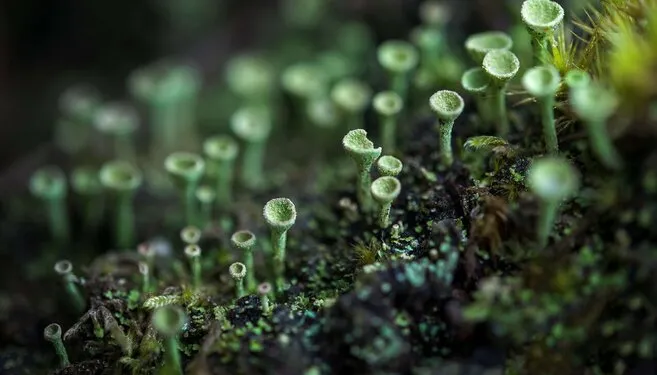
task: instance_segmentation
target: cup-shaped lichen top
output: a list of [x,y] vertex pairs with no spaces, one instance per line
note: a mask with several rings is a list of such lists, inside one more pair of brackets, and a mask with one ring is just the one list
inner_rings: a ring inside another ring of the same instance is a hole
[[403,107],[403,100],[399,94],[393,91],[384,91],[376,94],[373,99],[372,104],[376,112],[384,116],[394,116],[400,113]]
[[465,42],[465,47],[468,53],[476,63],[481,64],[486,54],[493,50],[510,50],[513,46],[513,42],[510,36],[503,32],[499,31],[489,31],[485,32],[474,34],[467,38]]
[[243,263],[237,262],[233,263],[229,266],[229,272],[231,276],[234,280],[241,280],[246,276],[247,270],[246,266]]
[[218,136],[213,136],[205,140],[203,144],[203,150],[205,154],[210,160],[217,161],[231,161],[237,159],[239,148],[238,144],[231,136],[225,135],[216,135]]
[[482,64],[483,69],[489,76],[493,80],[499,84],[505,84],[513,78],[518,72],[520,65],[519,59],[517,57],[513,52],[506,50],[492,50],[485,55]]
[[96,169],[89,167],[77,167],[72,171],[70,180],[73,191],[79,194],[96,194],[102,192],[102,186],[99,179],[99,175]]
[[99,171],[99,177],[102,185],[106,188],[120,192],[125,191],[132,191],[137,189],[142,183],[143,177],[140,171],[131,163],[123,161],[111,161],[104,164]]
[[404,73],[413,69],[418,65],[419,59],[419,54],[416,48],[411,44],[405,41],[399,40],[389,40],[380,45],[377,52],[378,61],[381,66],[388,71],[396,73]]
[[175,337],[180,333],[187,320],[186,314],[181,307],[173,305],[168,305],[157,308],[152,315],[152,323],[154,328],[162,335],[166,337]]
[[327,90],[327,80],[326,76],[320,67],[310,63],[297,63],[287,67],[282,74],[281,83],[284,90],[295,96],[307,99],[323,95]]
[[265,59],[250,55],[244,55],[233,58],[228,62],[225,73],[225,79],[231,90],[235,93],[244,97],[251,97],[266,96],[273,88],[275,78],[273,68]]
[[311,122],[318,127],[328,129],[336,127],[339,123],[341,115],[340,111],[336,104],[330,99],[322,97],[312,98],[307,104],[306,109],[306,114]]
[[188,244],[184,249],[184,253],[186,257],[191,258],[200,258],[202,252],[201,247],[195,244]]
[[122,135],[133,133],[137,130],[139,122],[138,115],[135,109],[127,103],[119,102],[113,102],[102,105],[96,112],[93,118],[93,122],[96,129],[105,134]]
[[180,237],[183,242],[187,244],[197,244],[201,237],[202,233],[200,229],[195,226],[191,225],[183,228],[180,233]]
[[55,323],[51,323],[53,324],[50,324],[44,328],[44,339],[50,342],[56,342],[62,339],[62,330],[60,325]]
[[250,231],[246,230],[241,230],[234,233],[231,237],[231,243],[237,248],[243,250],[247,250],[252,249],[256,242],[256,237],[254,233]]
[[197,181],[202,177],[205,170],[205,163],[202,157],[194,153],[182,152],[176,152],[171,154],[166,158],[164,163],[166,171],[175,179],[187,182],[192,182]]
[[128,85],[133,95],[142,100],[152,101],[160,103],[166,103],[187,97],[200,89],[201,81],[200,74],[196,68],[190,65],[185,64],[172,61],[161,61],[154,64],[138,70],[131,74]]
[[383,176],[396,176],[402,171],[403,165],[402,161],[397,158],[389,155],[385,155],[380,157],[377,161],[376,166],[379,173]]
[[33,195],[41,199],[56,199],[66,197],[67,185],[66,176],[62,170],[54,166],[47,166],[39,169],[32,174],[29,183],[29,189]]
[[565,83],[569,89],[577,89],[582,88],[588,86],[591,82],[591,77],[589,73],[585,71],[578,69],[572,69],[567,72],[564,78]]
[[372,91],[366,84],[356,79],[346,78],[336,83],[331,91],[331,99],[343,110],[349,113],[355,114],[362,113],[368,106],[372,95]]
[[549,0],[525,0],[521,7],[521,17],[526,26],[532,31],[536,33],[543,34],[550,32],[564,19],[564,9],[556,2]]
[[527,176],[527,182],[530,189],[540,198],[548,202],[558,202],[574,194],[579,187],[580,181],[579,173],[567,160],[557,157],[545,157],[533,161]]
[[59,96],[59,107],[61,112],[66,116],[78,119],[87,120],[91,118],[101,102],[101,97],[99,91],[93,86],[86,84],[80,84],[69,87]]
[[420,18],[424,24],[430,26],[434,27],[439,28],[445,25],[451,17],[451,9],[444,3],[440,1],[432,0],[427,0],[420,4],[419,10],[419,14]]
[[490,83],[490,79],[486,72],[481,67],[470,69],[463,73],[461,80],[461,84],[464,89],[471,94],[482,94],[486,92],[488,88]]
[[73,265],[70,261],[66,260],[61,260],[56,262],[53,268],[56,273],[61,276],[67,276],[73,273]]
[[275,198],[266,203],[263,210],[263,216],[268,226],[278,232],[285,232],[295,224],[297,214],[294,203],[289,198]]
[[367,138],[367,132],[362,129],[356,129],[348,132],[343,138],[342,143],[344,148],[350,156],[356,163],[360,171],[369,171],[369,170],[374,162],[380,155],[382,151],[381,147],[375,148],[373,142]]
[[545,98],[554,96],[558,89],[560,84],[560,75],[557,69],[551,65],[546,65],[544,66],[539,66],[531,68],[525,72],[522,81],[523,86],[529,94],[537,98]]
[[596,83],[592,83],[584,87],[573,91],[570,97],[570,103],[574,111],[579,117],[585,121],[598,123],[606,121],[616,110],[618,103],[618,98],[616,94],[610,90],[603,87]]
[[442,90],[435,93],[430,97],[429,101],[431,108],[439,119],[445,122],[452,122],[461,115],[464,109],[464,102],[461,96],[457,92],[446,90]]
[[400,193],[401,189],[401,185],[398,179],[392,176],[384,176],[378,178],[372,182],[371,188],[371,192],[373,197],[378,203],[382,204],[386,204],[390,203],[395,200]]
[[266,295],[270,293],[273,289],[272,284],[268,282],[264,282],[260,284],[259,284],[257,288],[257,290],[258,294],[262,295]]
[[270,117],[265,109],[257,107],[245,107],[236,111],[231,118],[230,123],[231,129],[237,137],[247,142],[261,142],[267,139],[271,131],[272,126],[271,125]]

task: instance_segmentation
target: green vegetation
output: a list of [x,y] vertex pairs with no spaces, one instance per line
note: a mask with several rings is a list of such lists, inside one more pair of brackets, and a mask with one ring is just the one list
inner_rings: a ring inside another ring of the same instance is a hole
[[52,343],[59,358],[61,367],[65,367],[69,365],[69,361],[67,353],[62,340],[62,334],[61,325],[53,323],[45,327],[43,335],[46,340]]
[[66,204],[67,188],[67,182],[64,173],[57,167],[50,166],[44,167],[34,172],[31,177],[29,183],[30,192],[36,197],[43,201],[48,219],[51,235],[54,240],[62,243],[67,242],[70,236],[69,222]]
[[284,281],[285,263],[287,239],[287,231],[295,224],[297,215],[294,203],[289,198],[275,198],[266,203],[263,210],[263,215],[266,223],[270,230],[274,256],[273,258],[276,277],[276,285],[277,291],[281,292],[284,287]]
[[514,78],[520,67],[520,63],[516,55],[509,51],[505,50],[492,50],[485,55],[482,64],[484,71],[488,74],[490,81],[490,89],[494,99],[493,103],[496,113],[497,132],[499,137],[506,137],[510,130],[506,104],[506,89],[510,80]]
[[362,129],[356,129],[348,132],[342,140],[342,144],[346,152],[355,163],[358,171],[358,175],[357,196],[361,211],[363,212],[369,209],[371,202],[371,196],[370,189],[371,181],[370,170],[376,159],[380,156],[382,151],[381,147],[375,148],[373,143],[367,137],[367,132]]
[[388,150],[390,152],[394,152],[396,148],[397,128],[397,118],[403,108],[403,100],[395,91],[386,91],[375,94],[372,105],[379,116],[379,131],[381,135],[381,143],[384,149]]
[[115,238],[115,245],[121,249],[127,249],[135,244],[135,216],[133,204],[133,198],[137,190],[141,186],[143,179],[141,172],[132,165],[123,161],[111,161],[104,164],[99,171],[99,178],[103,187],[113,195],[113,200],[112,204],[115,212],[114,232]]
[[398,159],[393,156],[385,155],[380,157],[377,161],[376,165],[378,171],[381,176],[390,176],[395,177],[400,174],[403,168],[403,164],[402,161]]
[[400,193],[401,189],[401,184],[397,178],[390,176],[384,176],[378,178],[372,182],[371,191],[375,201],[380,205],[380,211],[378,215],[378,223],[381,228],[386,228],[389,224],[389,219],[392,202],[395,200]]
[[429,103],[438,120],[439,140],[439,148],[443,165],[447,166],[451,166],[453,162],[452,144],[452,131],[455,120],[460,116],[464,108],[464,101],[458,93],[446,90],[435,92],[429,99]]
[[164,340],[164,345],[165,361],[159,371],[160,374],[183,374],[182,369],[178,341],[177,339],[182,330],[187,318],[184,312],[180,307],[174,306],[164,306],[155,310],[152,316],[152,323],[154,327]]
[[532,45],[534,52],[534,65],[547,63],[547,56],[552,46],[551,44],[555,29],[563,21],[564,15],[564,10],[557,2],[549,0],[527,0],[523,2],[520,12],[522,19],[526,27],[532,38]]
[[552,154],[558,153],[558,141],[556,131],[554,116],[554,98],[560,84],[560,79],[559,72],[553,66],[540,66],[529,69],[523,76],[522,83],[527,92],[535,98],[540,105],[542,121],[543,133],[547,151]]
[[255,290],[256,286],[255,271],[253,253],[253,249],[256,243],[256,237],[253,232],[246,230],[242,230],[234,233],[231,237],[231,242],[233,246],[244,252],[243,259],[243,263],[246,267],[247,290],[251,291]]

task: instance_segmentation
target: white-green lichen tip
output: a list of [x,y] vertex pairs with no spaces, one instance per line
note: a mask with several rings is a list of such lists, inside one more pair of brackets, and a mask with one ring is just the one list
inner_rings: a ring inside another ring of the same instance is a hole
[[186,178],[197,179],[201,177],[205,170],[205,162],[201,156],[193,153],[185,152],[176,152],[171,154],[166,158],[164,163],[166,171],[173,175]]
[[401,190],[401,185],[400,181],[396,178],[392,176],[384,176],[378,178],[372,182],[371,189],[371,193],[375,200],[381,203],[389,203],[393,201],[400,194]]
[[486,73],[488,73],[491,78],[501,82],[508,82],[516,75],[520,67],[520,63],[518,57],[513,52],[506,50],[492,50],[485,55],[482,63],[482,67]]
[[585,87],[572,91],[570,98],[570,103],[574,112],[584,121],[595,122],[601,122],[605,121],[614,114],[618,105],[618,96],[612,91],[603,87],[597,83],[591,83]]
[[557,69],[551,65],[546,65],[544,66],[539,66],[531,68],[523,74],[522,85],[529,94],[537,98],[542,98],[554,96],[560,85],[560,75]]
[[306,112],[309,118],[317,127],[329,129],[338,126],[341,115],[340,110],[333,101],[327,98],[319,97],[318,98],[314,98],[309,101],[306,108]]
[[157,308],[152,316],[152,323],[158,332],[165,336],[170,337],[176,336],[182,329],[186,322],[187,317],[181,307],[173,305],[169,305]]
[[190,258],[195,258],[200,257],[202,252],[200,247],[198,245],[194,244],[188,244],[184,249],[184,255]]
[[241,230],[234,233],[231,237],[231,243],[236,247],[243,250],[250,249],[255,245],[256,241],[256,237],[254,233],[250,231],[246,230]]
[[337,82],[331,91],[331,99],[341,108],[350,113],[359,113],[365,110],[369,104],[371,99],[372,93],[371,89],[364,83],[358,80],[348,78]]
[[271,122],[267,111],[264,109],[252,107],[245,107],[236,111],[231,118],[230,123],[231,129],[239,138],[249,142],[260,142],[265,140],[269,135],[271,131]]
[[589,73],[585,71],[578,69],[573,69],[568,71],[565,75],[564,80],[565,84],[571,89],[577,89],[582,88],[588,86],[591,82],[591,77]]
[[263,216],[267,224],[271,227],[279,231],[286,231],[294,225],[297,215],[294,203],[289,198],[275,198],[266,203],[263,210]]
[[141,185],[143,177],[141,173],[133,164],[123,161],[118,160],[105,163],[101,168],[99,172],[99,178],[102,185],[109,189],[120,191],[130,191],[136,189]]
[[29,188],[32,194],[38,197],[46,199],[62,197],[66,195],[66,177],[63,171],[59,167],[53,166],[47,166],[39,169],[32,174],[29,183]]
[[486,54],[487,53],[493,50],[510,50],[513,46],[513,42],[510,36],[503,32],[499,31],[488,31],[486,32],[474,34],[468,37],[465,42],[465,48],[471,56],[476,62],[480,63]]
[[486,92],[489,86],[490,82],[489,77],[483,69],[483,68],[478,67],[476,68],[472,68],[463,73],[461,80],[461,84],[464,89],[468,92],[472,94],[478,94]]
[[375,148],[373,142],[367,138],[367,132],[362,129],[355,129],[348,132],[343,138],[342,143],[345,150],[355,158],[361,159],[362,163],[371,165],[375,159],[379,157],[382,151],[382,147]]
[[73,264],[68,260],[61,260],[56,262],[53,268],[56,273],[63,276],[65,275],[69,275],[73,270]]
[[77,116],[90,117],[97,108],[101,101],[99,91],[93,86],[86,84],[79,84],[68,88],[60,95],[58,104],[61,112],[69,116]]
[[381,175],[386,176],[396,176],[403,170],[403,165],[402,161],[395,157],[390,155],[384,155],[379,158],[376,163],[377,169]]
[[239,148],[238,144],[231,136],[225,135],[218,135],[206,139],[203,144],[203,150],[206,156],[211,160],[228,161],[236,159],[238,154]]
[[521,17],[526,26],[533,31],[537,33],[547,33],[553,30],[564,18],[564,9],[556,2],[549,0],[525,0],[521,7]]
[[244,55],[231,59],[228,63],[225,72],[226,81],[232,91],[238,94],[246,96],[253,96],[262,95],[268,92],[273,87],[274,81],[274,74],[273,69],[266,60],[252,55]]
[[201,231],[198,227],[190,225],[182,229],[180,233],[180,237],[182,241],[188,244],[194,244],[198,243],[202,235]]
[[229,266],[229,272],[232,278],[236,280],[240,280],[244,278],[246,276],[247,270],[246,266],[243,263],[237,262],[233,263]]
[[407,72],[413,69],[418,65],[419,59],[419,54],[416,48],[411,44],[405,41],[399,40],[389,40],[380,45],[377,52],[379,64],[385,69],[392,72],[399,73]]
[[306,98],[316,97],[324,94],[327,88],[327,80],[326,76],[321,68],[311,63],[297,63],[287,67],[283,72],[281,78],[281,83],[283,88],[290,93],[296,96]]
[[386,116],[393,116],[397,114],[402,110],[403,106],[403,100],[400,95],[393,91],[384,91],[376,94],[373,99],[373,106],[376,111],[380,114]]
[[126,103],[117,102],[103,105],[97,110],[93,118],[93,123],[96,129],[102,132],[110,134],[130,134],[137,130],[139,121],[137,112],[133,107]]
[[429,102],[431,108],[435,113],[439,119],[450,122],[455,120],[464,110],[464,100],[458,93],[448,90],[442,90],[435,93],[430,97]]
[[574,194],[579,189],[580,179],[578,171],[565,159],[556,157],[545,157],[533,161],[528,173],[527,178],[528,187],[538,196],[544,200],[552,202],[557,202]]
[[56,323],[51,323],[53,324],[50,324],[44,328],[44,339],[50,342],[54,342],[60,340],[61,340],[62,334],[62,330],[60,325]]

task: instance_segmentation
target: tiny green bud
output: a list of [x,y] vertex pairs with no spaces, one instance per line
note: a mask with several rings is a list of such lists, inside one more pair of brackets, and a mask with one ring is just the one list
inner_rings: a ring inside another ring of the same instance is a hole
[[238,155],[239,149],[238,143],[230,136],[226,135],[219,135],[207,138],[203,144],[203,150],[205,155],[214,168],[216,174],[215,179],[215,183],[217,202],[218,208],[223,207],[229,204],[232,198],[232,185],[234,174],[234,165]]
[[260,295],[261,305],[261,309],[263,313],[263,314],[267,314],[270,310],[269,295],[272,291],[272,287],[270,283],[268,282],[264,282],[258,285],[258,294]]
[[167,305],[157,308],[152,316],[152,321],[153,327],[164,337],[165,355],[165,362],[162,371],[168,373],[182,374],[181,362],[177,336],[181,333],[184,326],[187,322],[187,317],[184,311],[179,306],[173,305]]
[[190,263],[190,267],[192,271],[194,289],[199,290],[201,286],[202,282],[201,257],[201,249],[198,245],[194,244],[188,244],[184,250],[185,255],[188,259]]
[[384,176],[378,178],[372,183],[371,188],[372,195],[379,204],[381,208],[378,218],[378,223],[381,228],[386,228],[389,223],[389,216],[392,202],[395,200],[400,193],[401,189],[401,184],[397,178],[390,176]]
[[274,254],[275,269],[277,279],[276,283],[278,292],[282,291],[284,284],[285,258],[287,233],[290,228],[295,224],[297,214],[294,203],[289,198],[275,198],[266,203],[263,210],[263,215],[266,223],[270,229]]
[[66,350],[62,340],[62,333],[61,326],[53,322],[44,328],[44,339],[52,343],[54,347],[60,362],[60,367],[65,367],[70,364]]
[[146,294],[150,292],[150,267],[148,263],[143,261],[139,261],[138,264],[138,270],[142,277],[142,294]]
[[79,312],[84,311],[86,304],[86,302],[77,284],[78,283],[78,279],[73,272],[73,266],[71,262],[67,260],[60,260],[54,264],[54,271],[60,276],[61,276],[70,299],[74,302],[75,307]]
[[567,72],[564,78],[565,83],[569,89],[573,90],[581,88],[588,86],[591,82],[591,77],[589,73],[585,71],[578,69],[572,69]]
[[367,137],[367,132],[362,129],[356,129],[348,132],[343,138],[342,143],[344,148],[348,154],[354,161],[358,167],[359,180],[357,193],[359,202],[362,210],[365,210],[369,208],[371,197],[369,188],[371,184],[370,169],[375,160],[380,156],[382,151],[381,147],[375,148],[373,143]]
[[185,210],[185,219],[187,224],[193,224],[197,223],[197,216],[195,200],[195,192],[199,182],[202,177],[205,170],[205,162],[201,156],[193,153],[183,152],[176,152],[169,155],[164,162],[165,169],[171,177],[174,183],[179,189],[182,194]]
[[354,129],[361,128],[363,123],[363,114],[370,102],[372,93],[370,88],[365,84],[357,80],[348,78],[340,81],[335,85],[331,91],[331,98],[341,110],[345,112],[349,118],[349,129]]
[[469,93],[476,96],[483,96],[489,87],[490,81],[489,77],[485,71],[480,67],[472,68],[468,70],[462,75],[461,82],[462,87]]
[[379,124],[383,148],[393,153],[396,147],[397,119],[403,108],[403,100],[395,91],[383,91],[385,92],[380,92],[375,95],[372,103],[375,110],[379,116]]
[[143,179],[141,172],[133,165],[124,161],[111,161],[104,164],[99,171],[99,178],[105,189],[113,193],[115,200],[115,221],[114,228],[116,240],[116,246],[122,249],[126,249],[134,244],[135,230],[135,223],[134,212],[132,202],[134,195],[142,183]]
[[607,168],[614,169],[620,169],[623,165],[623,160],[616,150],[606,128],[607,121],[614,113],[618,105],[618,99],[615,93],[607,89],[596,83],[592,83],[587,86],[571,91],[570,103],[575,113],[585,122],[593,151],[597,157]]
[[253,232],[246,230],[242,230],[234,233],[231,237],[231,242],[234,247],[244,252],[244,263],[247,269],[247,289],[251,291],[256,288],[255,272],[254,265],[253,251],[256,241],[256,237]]
[[491,83],[491,90],[494,95],[497,112],[498,136],[505,137],[509,131],[509,124],[506,106],[506,88],[507,84],[517,73],[520,67],[520,63],[516,55],[509,51],[505,50],[492,50],[485,55],[482,65],[484,70],[489,76]]
[[558,70],[551,64],[546,66],[539,66],[529,69],[524,75],[522,81],[523,86],[531,95],[535,97],[541,106],[543,132],[545,140],[546,148],[549,153],[554,154],[558,152],[558,142],[554,117],[554,112],[555,96],[560,84],[560,76]]
[[546,63],[546,54],[548,51],[548,44],[553,35],[555,29],[562,21],[564,17],[564,9],[556,2],[549,0],[525,0],[521,7],[521,16],[522,20],[532,37],[532,45],[534,52],[535,60],[535,64],[541,64]]
[[118,102],[115,102],[102,105],[96,112],[93,121],[95,128],[100,132],[107,135],[113,139],[114,147],[114,158],[124,160],[134,160],[136,153],[135,154],[133,134],[137,131],[139,124],[139,119],[136,110],[126,103]]
[[265,144],[272,128],[270,116],[267,111],[261,108],[249,107],[243,107],[232,115],[230,126],[235,135],[246,143],[242,161],[243,162],[241,174],[243,184],[249,188],[255,188],[259,186],[264,179],[263,165],[264,161]]
[[429,101],[431,108],[436,115],[439,125],[439,137],[441,158],[444,166],[451,166],[453,162],[453,156],[451,143],[452,133],[454,122],[463,111],[464,107],[464,102],[461,96],[455,92],[447,90],[442,90],[435,93],[430,97]]
[[465,42],[465,47],[469,55],[476,63],[481,64],[486,54],[493,50],[510,50],[513,46],[513,41],[509,35],[500,31],[488,31],[486,32],[474,34],[468,37]]
[[385,155],[380,157],[377,161],[376,165],[378,171],[381,176],[390,176],[395,177],[402,171],[403,165],[402,161],[397,158],[389,155]]
[[29,183],[29,188],[32,194],[44,202],[49,220],[49,225],[52,237],[56,242],[65,243],[70,237],[69,219],[66,205],[67,187],[66,177],[63,171],[57,167],[53,166],[47,166],[39,169],[32,174]]
[[578,190],[580,181],[579,175],[577,171],[569,162],[564,159],[555,157],[545,157],[534,161],[529,169],[527,177],[527,183],[529,187],[541,200],[541,205],[539,216],[537,234],[539,244],[542,248],[547,245],[550,233],[553,227],[555,220],[561,201],[571,196]]
[[244,283],[243,279],[247,274],[247,269],[244,264],[239,262],[235,262],[230,265],[229,270],[230,275],[235,282],[236,286],[236,298],[242,298],[245,294],[244,287]]
[[419,54],[416,48],[411,44],[405,41],[399,40],[389,40],[380,45],[377,52],[378,60],[379,64],[388,72],[391,81],[390,88],[397,93],[405,99],[408,85],[408,75],[410,71],[416,68],[419,62]]

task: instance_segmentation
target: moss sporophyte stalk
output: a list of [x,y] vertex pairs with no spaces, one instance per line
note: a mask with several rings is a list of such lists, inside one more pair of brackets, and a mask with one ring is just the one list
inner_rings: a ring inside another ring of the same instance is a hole
[[243,186],[252,189],[261,187],[264,180],[264,173],[263,168],[266,142],[272,129],[271,120],[271,116],[268,111],[261,108],[253,107],[245,107],[234,113],[230,121],[231,130],[245,144],[242,156],[241,182]]
[[67,184],[66,177],[62,170],[57,167],[51,166],[47,166],[39,169],[32,174],[29,183],[29,189],[33,195],[43,201],[48,219],[51,234],[54,241],[60,243],[64,243],[68,241],[70,236],[69,222],[66,201],[67,193]]
[[439,142],[439,148],[442,164],[446,166],[451,166],[454,160],[451,143],[452,139],[452,131],[455,120],[460,116],[464,108],[464,102],[461,96],[455,92],[447,90],[442,90],[435,93],[430,97],[429,102],[431,108],[435,114],[438,120]]
[[177,152],[169,155],[165,160],[163,165],[181,194],[184,207],[185,217],[186,224],[194,225],[198,223],[198,213],[195,196],[196,190],[201,179],[205,171],[205,162],[201,156],[193,153],[183,152]]
[[372,183],[371,188],[372,195],[379,205],[380,207],[380,211],[378,215],[378,223],[381,228],[386,228],[389,224],[390,211],[392,203],[398,196],[401,190],[401,184],[397,178],[390,176],[384,176],[378,178]]
[[332,89],[330,94],[331,98],[344,113],[349,130],[362,128],[364,113],[370,102],[372,94],[371,89],[364,83],[354,79],[348,78],[336,83]]
[[246,230],[242,230],[234,233],[231,237],[231,242],[233,246],[244,253],[243,258],[243,262],[246,267],[246,279],[247,289],[251,291],[255,290],[256,286],[255,271],[254,266],[253,249],[256,243],[256,237],[253,232]]
[[522,80],[522,84],[529,94],[535,97],[540,106],[542,121],[544,139],[548,153],[554,154],[558,152],[558,143],[555,124],[554,115],[555,96],[560,84],[560,75],[556,68],[550,65],[546,66],[540,66],[529,69],[524,75]]
[[276,278],[276,288],[279,293],[284,289],[285,279],[284,280],[287,234],[288,230],[295,224],[297,214],[294,203],[289,198],[275,198],[266,203],[263,210],[263,215],[266,223],[269,228],[271,235],[271,240],[274,252],[274,266]]
[[382,146],[387,152],[394,153],[396,149],[397,125],[398,117],[403,108],[403,100],[395,91],[384,91],[376,94],[372,102],[373,107],[379,117],[379,131],[381,135],[381,142]]
[[133,165],[124,161],[111,161],[104,164],[99,171],[99,179],[106,190],[112,195],[113,201],[113,206],[115,218],[114,225],[115,245],[120,249],[127,249],[134,245],[135,241],[135,217],[133,205],[133,197],[142,183],[143,179],[141,172]]
[[168,305],[156,309],[152,316],[152,323],[155,328],[162,337],[164,341],[164,353],[165,359],[164,363],[160,368],[158,373],[162,375],[168,375],[172,374],[183,375],[180,356],[180,350],[178,344],[178,337],[187,321],[187,317],[184,311],[180,307],[172,305]]
[[393,156],[388,155],[384,155],[379,158],[376,163],[377,170],[381,176],[389,176],[396,177],[402,171],[403,165],[402,161],[398,159]]
[[549,0],[525,0],[521,7],[521,18],[532,38],[532,45],[534,53],[534,64],[537,65],[547,63],[547,55],[549,52],[556,27],[562,22],[565,13],[563,8],[556,2]]
[[373,143],[367,137],[367,132],[362,129],[356,129],[348,132],[344,137],[342,141],[343,146],[347,153],[353,160],[356,164],[358,171],[357,196],[360,206],[362,212],[366,211],[370,208],[371,202],[371,195],[370,190],[371,180],[370,171],[372,166],[376,159],[380,156],[382,151],[381,147],[375,148]]
[[510,130],[506,104],[506,88],[509,81],[515,77],[520,67],[520,63],[516,55],[509,51],[505,50],[492,50],[485,55],[482,64],[484,71],[488,74],[490,81],[490,91],[493,97],[494,108],[496,112],[497,134],[501,137],[506,137]]
[[70,364],[66,349],[63,343],[62,338],[62,330],[60,324],[52,323],[45,327],[43,333],[45,340],[51,342],[59,359],[61,368],[68,366]]

